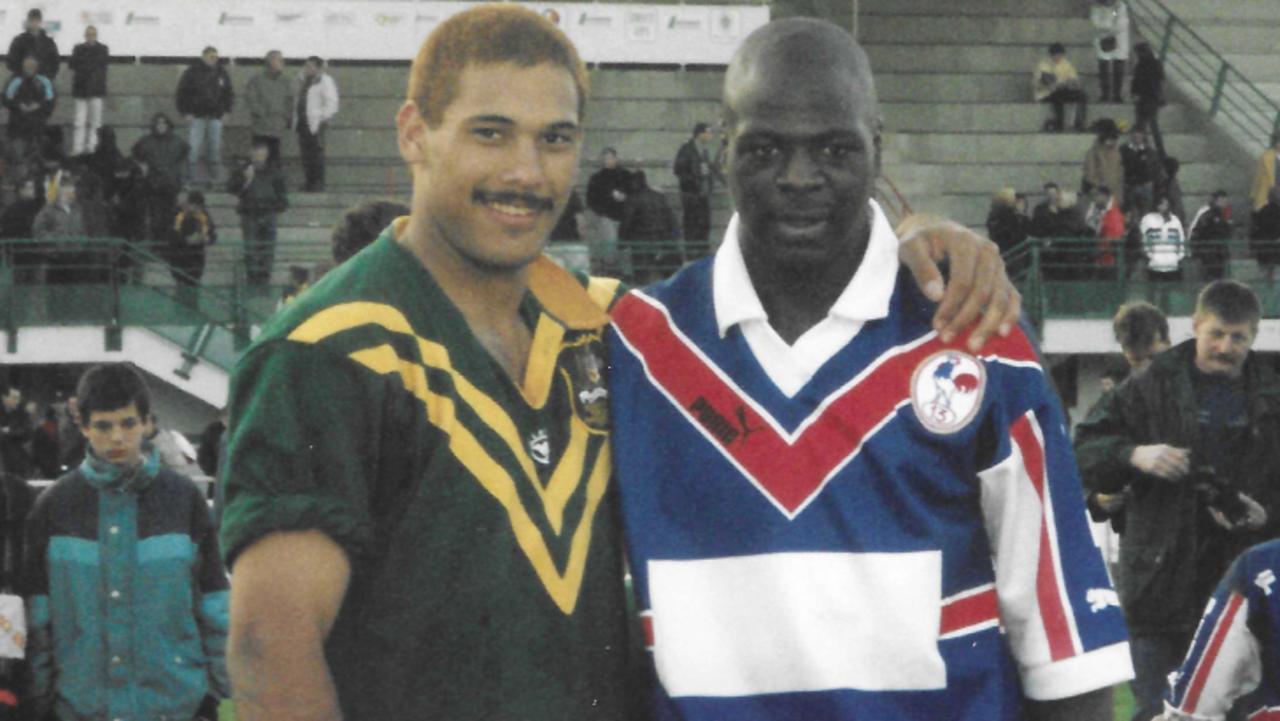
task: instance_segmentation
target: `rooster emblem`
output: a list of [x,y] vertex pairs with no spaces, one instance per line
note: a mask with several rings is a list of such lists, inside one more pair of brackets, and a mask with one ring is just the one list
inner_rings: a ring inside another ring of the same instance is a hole
[[973,357],[955,351],[944,351],[931,357],[918,368],[912,383],[912,400],[920,420],[930,429],[942,433],[955,432],[966,425],[980,405],[985,377],[983,366]]

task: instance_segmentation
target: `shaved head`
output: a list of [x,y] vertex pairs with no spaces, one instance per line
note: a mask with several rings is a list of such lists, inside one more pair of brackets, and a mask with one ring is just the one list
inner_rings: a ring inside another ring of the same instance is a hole
[[868,58],[851,36],[836,26],[820,20],[795,18],[772,22],[751,34],[735,54],[726,74],[723,96],[723,117],[728,143],[726,177],[738,211],[740,246],[756,287],[782,274],[842,290],[858,267],[869,239],[871,211],[869,201],[879,168],[880,133],[879,109]]
[[879,108],[869,60],[860,45],[844,30],[830,23],[810,18],[791,18],[772,22],[752,33],[737,50],[727,70],[722,99],[726,126],[731,124],[742,94],[762,82],[781,76],[790,81],[782,85],[800,92],[818,82],[857,86],[867,103],[856,109],[878,119]]

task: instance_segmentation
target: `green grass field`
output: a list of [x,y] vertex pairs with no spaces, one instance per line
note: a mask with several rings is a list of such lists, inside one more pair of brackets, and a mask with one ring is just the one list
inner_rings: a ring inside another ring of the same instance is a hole
[[[1129,721],[1134,709],[1133,698],[1127,683],[1114,688],[1114,721]],[[219,721],[237,721],[233,703],[229,700],[225,700],[219,707]]]

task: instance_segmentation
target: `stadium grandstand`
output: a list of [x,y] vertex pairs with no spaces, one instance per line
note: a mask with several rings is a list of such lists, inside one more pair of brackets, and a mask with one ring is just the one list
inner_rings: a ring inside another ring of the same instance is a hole
[[[673,160],[697,123],[711,123],[710,242],[680,237],[629,241],[589,208],[568,223],[573,231],[548,243],[547,253],[571,268],[640,283],[714,251],[734,211],[728,191],[716,169],[723,136],[716,127],[725,68],[740,39],[772,18],[815,15],[849,29],[866,49],[875,72],[884,128],[877,198],[892,219],[932,212],[985,232],[994,192],[1006,187],[1023,194],[1023,233],[1004,255],[1072,423],[1079,422],[1102,393],[1102,380],[1120,356],[1110,323],[1117,307],[1130,300],[1150,300],[1168,314],[1173,343],[1190,338],[1195,293],[1215,276],[1249,283],[1263,301],[1263,318],[1254,351],[1280,353],[1280,232],[1264,234],[1254,184],[1260,157],[1280,131],[1280,17],[1273,0],[1126,0],[1131,45],[1147,42],[1165,71],[1160,109],[1162,189],[1180,188],[1179,279],[1153,279],[1141,215],[1152,208],[1126,207],[1124,234],[1104,241],[1086,223],[1092,198],[1079,186],[1096,130],[1112,120],[1123,143],[1134,120],[1130,55],[1122,102],[1097,102],[1100,82],[1087,0],[778,0],[679,4],[619,1],[611,3],[525,2],[563,27],[588,61],[591,85],[575,193],[583,199],[608,147],[626,171],[642,171],[678,220],[684,200]],[[58,424],[81,371],[101,361],[131,361],[150,376],[154,409],[193,463],[197,436],[218,422],[238,354],[282,306],[333,267],[332,231],[347,210],[369,201],[409,202],[412,184],[397,147],[395,121],[416,47],[437,23],[470,3],[379,0],[130,2],[121,0],[43,2],[43,26],[62,54],[62,68],[51,82],[56,101],[40,138],[46,156],[35,164],[16,153],[9,130],[17,111],[0,114],[0,214],[23,202],[22,185],[32,177],[38,202],[57,203],[57,182],[89,171],[72,150],[76,119],[70,54],[90,25],[111,51],[101,125],[112,128],[123,156],[150,132],[155,114],[168,113],[178,137],[187,139],[188,123],[174,107],[175,89],[206,46],[216,47],[236,98],[222,125],[222,162],[230,174],[248,163],[254,131],[244,91],[271,49],[283,51],[287,80],[296,83],[308,56],[322,57],[340,95],[339,111],[325,126],[325,185],[308,192],[298,137],[292,129],[281,133],[280,160],[288,195],[265,285],[251,280],[235,195],[224,182],[188,183],[182,192],[201,191],[218,238],[206,248],[202,274],[174,265],[170,238],[122,237],[102,229],[53,242],[17,235],[0,238],[0,388],[19,388],[36,419]],[[1033,98],[1033,71],[1051,43],[1061,43],[1089,100],[1086,132],[1046,132],[1047,107]],[[1039,237],[1028,229],[1047,182],[1075,194],[1079,233]],[[1215,192],[1222,191],[1226,231],[1197,245],[1192,228]],[[0,52],[22,31],[28,7],[16,0],[0,5]]]

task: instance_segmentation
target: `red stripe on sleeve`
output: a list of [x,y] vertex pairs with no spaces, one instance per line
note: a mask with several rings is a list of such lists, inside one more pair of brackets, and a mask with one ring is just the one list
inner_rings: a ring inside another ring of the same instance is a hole
[[1035,434],[1028,416],[1024,415],[1011,426],[1011,435],[1021,454],[1026,473],[1041,503],[1041,519],[1039,556],[1036,575],[1036,595],[1041,619],[1048,642],[1051,659],[1057,661],[1073,656],[1075,651],[1071,630],[1067,617],[1068,611],[1063,604],[1063,596],[1050,536],[1053,531],[1050,527],[1048,508],[1051,499],[1047,497],[1045,483],[1045,461],[1044,450],[1040,440]]
[[1211,638],[1195,671],[1187,692],[1183,706],[1186,713],[1194,713],[1199,700],[1233,621],[1243,603],[1243,597],[1237,593],[1232,593],[1228,599],[1227,606],[1213,631]]

